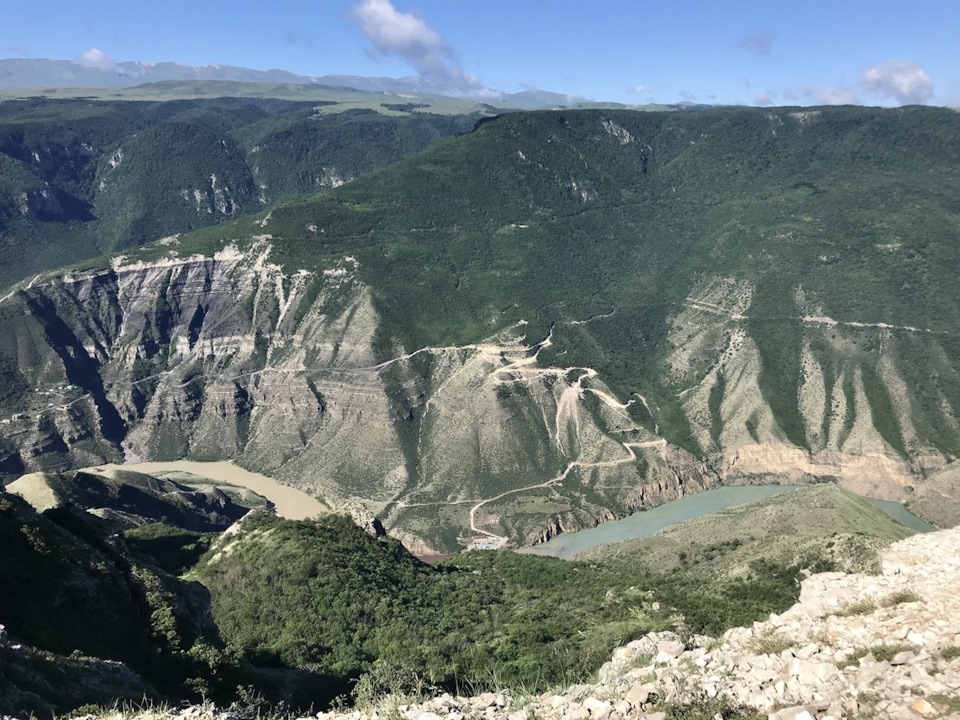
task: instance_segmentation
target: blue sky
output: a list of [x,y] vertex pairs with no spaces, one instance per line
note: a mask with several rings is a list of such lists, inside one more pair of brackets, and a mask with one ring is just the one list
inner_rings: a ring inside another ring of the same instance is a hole
[[307,75],[346,74],[396,77],[421,74],[476,92],[482,87],[511,92],[536,88],[592,99],[631,103],[691,101],[708,103],[783,104],[859,103],[873,105],[895,105],[914,102],[960,106],[960,0],[730,0],[681,0],[650,2],[643,0],[484,0],[478,3],[461,0],[259,0],[123,0],[0,0],[0,57],[84,58],[92,62],[136,60],[235,65],[261,69],[280,68]]

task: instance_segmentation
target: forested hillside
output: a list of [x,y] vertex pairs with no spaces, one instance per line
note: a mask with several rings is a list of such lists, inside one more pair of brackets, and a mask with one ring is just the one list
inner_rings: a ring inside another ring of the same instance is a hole
[[299,102],[251,97],[189,100],[116,101],[81,98],[55,100],[29,98],[0,102],[0,279],[2,286],[40,271],[256,212],[284,195],[333,187],[421,150],[437,140],[469,130],[479,116],[394,112],[384,116],[371,108],[324,114],[317,109],[334,101]]
[[[414,678],[449,689],[493,690],[504,684],[534,692],[579,681],[597,669],[614,646],[654,630],[683,628],[687,632],[716,634],[733,625],[747,624],[795,602],[801,569],[872,569],[872,549],[912,533],[865,502],[835,488],[818,488],[795,493],[814,526],[807,532],[768,526],[758,520],[772,512],[782,514],[790,502],[760,501],[743,507],[742,516],[753,519],[755,530],[735,543],[705,541],[687,545],[682,568],[669,573],[650,572],[643,553],[626,553],[587,564],[506,553],[478,552],[461,555],[430,568],[415,561],[394,540],[365,538],[346,518],[331,517],[317,522],[289,523],[264,515],[244,519],[241,533],[220,539],[194,572],[210,590],[214,617],[227,640],[264,662],[313,667],[342,681],[372,669],[367,682],[408,684]],[[770,541],[802,541],[792,552],[768,551]],[[839,520],[859,533],[826,530],[827,523]],[[877,520],[872,527],[862,521],[864,514]],[[722,567],[723,561],[735,558],[737,563]]]
[[[585,679],[608,658],[612,648],[653,630],[715,633],[781,612],[797,598],[799,577],[820,569],[871,569],[873,548],[910,532],[849,491],[906,502],[942,526],[959,521],[960,294],[954,276],[960,245],[960,114],[931,108],[720,109],[666,114],[608,110],[520,113],[479,121],[415,115],[323,114],[277,101],[81,102],[26,101],[3,126],[4,235],[21,268],[87,257],[68,267],[25,273],[0,299],[0,584],[0,619],[13,641],[0,640],[0,711],[45,714],[112,697],[200,698],[284,701],[298,709],[345,698],[371,702],[387,691],[520,689],[530,693]],[[816,486],[697,523],[575,563],[502,552],[470,552],[427,567],[410,553],[527,545],[722,483],[816,482]],[[366,535],[341,514],[298,523],[255,512],[218,537],[212,534],[264,500],[122,471],[74,470],[132,454],[147,459],[231,460],[311,492],[334,510],[363,510],[382,519],[390,537]],[[163,220],[210,225],[138,246]],[[317,192],[274,200],[277,189]]]

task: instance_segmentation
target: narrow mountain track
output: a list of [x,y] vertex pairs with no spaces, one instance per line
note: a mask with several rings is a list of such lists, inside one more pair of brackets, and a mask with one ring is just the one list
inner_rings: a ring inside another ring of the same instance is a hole
[[[956,334],[946,331],[938,331],[914,326],[890,324],[881,322],[874,323],[866,322],[837,320],[826,315],[804,315],[797,319],[806,324],[833,326],[842,326],[860,328],[872,328],[888,330],[898,330],[915,333],[923,333],[947,335]],[[735,320],[748,320],[748,316],[727,309],[715,304],[700,300],[689,299],[684,302],[688,308],[716,315],[725,316]]]
[[624,458],[607,461],[588,462],[576,460],[569,462],[561,474],[545,482],[504,492],[496,496],[482,500],[472,507],[470,511],[470,527],[473,532],[486,535],[495,539],[502,544],[507,544],[508,538],[496,534],[478,525],[476,519],[476,514],[479,509],[486,505],[509,495],[542,488],[552,487],[562,482],[574,468],[581,468],[585,469],[611,467],[637,461],[637,456],[633,449],[641,449],[653,447],[666,447],[667,441],[661,437],[655,440],[633,443],[621,443],[629,455]]
[[34,283],[42,276],[38,273],[25,287],[12,290],[6,295],[0,298],[0,303],[2,303],[10,298],[18,292],[28,290],[33,287]]

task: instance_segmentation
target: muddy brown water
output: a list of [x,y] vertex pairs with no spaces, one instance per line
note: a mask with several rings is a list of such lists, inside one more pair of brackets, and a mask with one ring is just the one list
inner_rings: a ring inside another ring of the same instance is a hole
[[329,509],[317,499],[298,489],[281,484],[269,477],[249,471],[227,462],[201,462],[180,460],[172,462],[143,462],[120,465],[114,464],[103,465],[98,468],[132,471],[150,474],[178,471],[188,473],[220,483],[226,483],[244,487],[265,497],[274,504],[278,515],[285,518],[294,520],[305,519],[328,513]]

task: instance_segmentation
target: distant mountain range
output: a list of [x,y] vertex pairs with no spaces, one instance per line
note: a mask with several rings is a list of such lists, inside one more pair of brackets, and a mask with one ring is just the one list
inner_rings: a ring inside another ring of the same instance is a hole
[[[153,63],[137,61],[113,62],[109,61],[93,64],[64,60],[29,58],[29,59],[0,59],[0,90],[56,87],[125,88],[143,84],[169,81],[206,80],[334,86],[381,93],[453,96],[463,96],[463,91],[451,86],[417,77],[392,78],[345,75],[306,76],[278,69],[264,71],[226,65],[193,66],[174,62]],[[482,88],[478,98],[517,108],[534,108],[571,105],[578,101],[566,95],[538,90],[528,90],[513,94]]]

